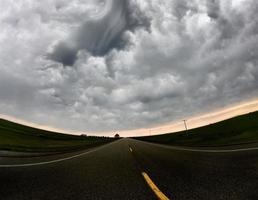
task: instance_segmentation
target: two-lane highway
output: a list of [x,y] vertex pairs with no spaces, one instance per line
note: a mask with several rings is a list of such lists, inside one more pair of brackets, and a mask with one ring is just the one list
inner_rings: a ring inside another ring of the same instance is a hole
[[196,199],[200,200],[225,199],[225,200],[232,199],[258,199],[258,195],[256,189],[258,186],[258,150],[253,149],[249,150],[232,152],[193,151],[184,149],[171,148],[166,146],[153,144],[130,139],[122,139],[117,141],[94,149],[87,152],[81,152],[76,154],[60,156],[60,155],[41,158],[7,158],[0,159],[0,199],[9,200],[22,199],[20,200],[37,199],[43,200],[68,199],[155,199],[159,197],[165,199]]
[[171,147],[133,140],[129,141],[134,153],[134,157],[141,166],[142,170],[144,170],[148,173],[163,192],[171,199],[183,199],[214,200],[220,199],[231,200],[241,199],[246,200],[248,199],[253,200],[258,199],[257,186],[258,188],[258,149],[256,148],[233,150],[213,150],[191,149]]

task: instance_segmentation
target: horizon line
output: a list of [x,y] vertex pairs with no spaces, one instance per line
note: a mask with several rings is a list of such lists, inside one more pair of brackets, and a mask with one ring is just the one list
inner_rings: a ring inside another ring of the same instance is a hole
[[244,102],[237,103],[230,106],[222,107],[212,111],[192,116],[187,118],[181,119],[158,125],[148,128],[143,128],[115,131],[101,131],[97,132],[91,131],[83,131],[73,130],[58,128],[46,125],[39,124],[31,122],[8,115],[0,114],[0,119],[8,120],[9,121],[23,125],[47,131],[66,134],[77,135],[85,134],[95,136],[112,136],[116,133],[118,133],[123,137],[131,137],[144,136],[157,135],[177,132],[185,130],[185,127],[183,121],[186,120],[188,129],[192,129],[204,126],[222,121],[238,116],[246,114],[253,112],[258,111],[258,99],[251,99],[253,100],[248,100]]

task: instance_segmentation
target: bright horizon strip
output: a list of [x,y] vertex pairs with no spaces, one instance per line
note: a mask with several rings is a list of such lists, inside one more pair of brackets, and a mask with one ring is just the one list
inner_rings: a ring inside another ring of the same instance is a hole
[[[123,137],[144,136],[161,134],[180,131],[185,130],[183,119],[172,122],[165,124],[149,128],[143,128],[132,130],[113,131],[103,132],[75,131],[56,128],[50,127],[46,125],[40,125],[10,116],[6,115],[0,114],[0,118],[4,119],[21,124],[32,127],[49,131],[58,132],[77,135],[84,134],[100,136],[114,136],[115,133],[119,133]],[[207,125],[228,119],[237,116],[245,114],[252,112],[258,111],[258,99],[253,100],[218,109],[214,111],[187,118],[185,118],[187,125],[188,129],[191,129]]]

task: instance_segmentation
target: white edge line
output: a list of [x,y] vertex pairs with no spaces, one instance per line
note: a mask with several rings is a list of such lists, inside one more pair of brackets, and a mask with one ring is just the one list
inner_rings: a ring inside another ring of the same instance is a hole
[[216,153],[223,153],[236,152],[240,152],[249,151],[258,150],[258,147],[243,148],[235,149],[226,149],[222,150],[224,149],[218,150],[212,149],[208,150],[210,149],[199,149],[183,148],[179,147],[171,146],[160,144],[158,144],[150,142],[141,141],[139,142],[143,142],[149,144],[150,144],[161,147],[169,149],[177,150],[181,151],[198,152]]
[[210,150],[195,149],[181,148],[171,147],[171,149],[178,150],[187,151],[196,152],[200,152],[215,153],[221,153],[236,152],[242,152],[247,151],[258,150],[258,147],[246,148],[232,149],[216,150]]
[[70,160],[74,158],[80,157],[87,154],[94,152],[110,144],[107,144],[100,147],[97,147],[91,150],[85,151],[87,152],[82,153],[69,157],[53,160],[49,161],[34,163],[20,164],[0,165],[0,168],[9,168],[20,167],[24,167],[35,166],[48,164],[61,162],[63,161]]

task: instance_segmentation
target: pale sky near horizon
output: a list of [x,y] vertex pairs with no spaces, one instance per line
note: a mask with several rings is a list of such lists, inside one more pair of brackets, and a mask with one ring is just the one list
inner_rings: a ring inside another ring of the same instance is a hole
[[[24,120],[14,118],[14,117],[3,115],[0,114],[0,119],[5,119],[22,124],[46,130],[71,134],[79,135],[83,134],[101,136],[114,136],[114,134],[119,133],[121,137],[145,136],[162,134],[175,132],[185,130],[185,127],[182,119],[177,121],[172,122],[165,124],[163,124],[148,128],[143,128],[131,130],[127,130],[117,131],[116,130],[108,132],[84,132],[80,131],[64,130],[47,126],[48,125],[40,125],[24,121]],[[192,116],[186,119],[187,128],[190,129],[199,127],[207,125],[214,123],[237,116],[253,112],[258,111],[258,99],[252,100],[224,108],[221,108],[215,111],[208,113],[203,113],[197,116]]]
[[191,119],[204,113],[210,113],[258,98],[258,0],[252,0],[145,0],[46,0],[42,1],[30,0],[0,0],[0,114],[32,123],[65,130],[74,130],[99,134],[124,130],[143,130],[137,134],[144,134],[152,127],[163,126],[152,133],[160,133],[159,129],[165,131],[164,125],[179,121],[180,127],[182,119]]

